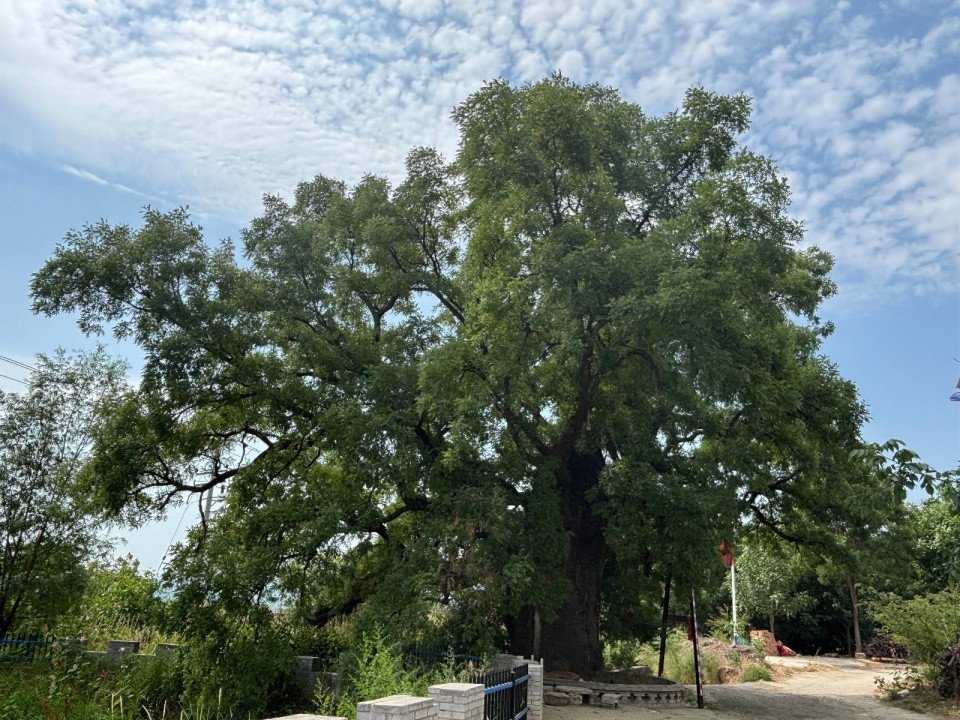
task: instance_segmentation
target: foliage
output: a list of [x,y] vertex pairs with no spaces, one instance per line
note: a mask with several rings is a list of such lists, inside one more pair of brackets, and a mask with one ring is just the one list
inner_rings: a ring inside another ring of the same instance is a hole
[[897,703],[901,708],[926,716],[934,717],[938,716],[954,718],[960,717],[960,702],[952,701],[941,696],[930,681],[929,673],[922,672],[915,667],[909,666],[904,669],[895,671],[890,680],[878,676],[874,681],[878,694],[885,700]]
[[82,565],[101,549],[96,535],[100,524],[97,508],[88,505],[79,487],[80,472],[90,448],[91,439],[104,420],[100,413],[116,399],[122,386],[125,364],[110,360],[102,349],[70,358],[61,350],[51,357],[39,356],[24,393],[0,393],[0,550],[5,560],[0,565],[0,637],[18,623],[18,617],[28,616],[32,627],[48,626],[77,599],[86,580]]
[[212,667],[192,652],[182,652],[176,657],[131,656],[120,661],[110,662],[87,655],[78,655],[63,647],[50,662],[0,664],[0,717],[22,720],[108,720],[149,717],[159,720],[221,720],[262,716],[265,710],[283,712],[304,708],[306,701],[294,708],[297,695],[288,688],[283,700],[270,707],[263,699],[262,683],[254,676],[255,672],[267,673],[268,677],[276,674],[269,657],[256,655],[249,661],[258,667],[238,669],[243,660],[229,654],[223,657],[223,669],[216,668],[207,682],[197,682],[199,673]]
[[[901,504],[902,498],[889,474],[858,461],[846,467],[829,493],[782,520],[794,542],[789,544],[760,527],[748,536],[745,551],[739,559],[743,605],[754,621],[764,613],[768,627],[808,651],[862,651],[861,630],[871,631],[872,618],[863,612],[863,600],[879,593],[894,593],[906,597],[925,590],[931,572],[945,578],[947,558],[939,558],[929,549],[921,551],[922,543],[930,544],[929,535],[919,521],[932,518],[931,510],[943,509],[932,500],[919,508]],[[751,567],[751,551],[755,545],[762,549],[764,568]],[[774,628],[778,602],[785,600],[788,605]],[[757,600],[768,607],[765,612],[757,606]],[[757,586],[757,577],[770,579]]]
[[176,718],[178,709],[176,681],[177,671],[174,662],[160,658],[129,658],[121,662],[103,662],[84,655],[78,655],[66,647],[61,647],[50,662],[3,665],[0,669],[0,717],[26,720],[58,718],[64,720],[99,720],[141,717],[141,711],[150,712],[154,718]]
[[868,658],[902,659],[907,657],[907,650],[893,641],[892,639],[882,636],[876,636],[867,641],[864,645],[864,652]]
[[802,244],[802,226],[788,216],[789,188],[773,162],[737,144],[749,125],[750,99],[690,89],[678,111],[653,118],[609,88],[577,85],[558,75],[518,88],[496,80],[470,96],[452,113],[462,141],[452,163],[430,149],[413,149],[399,185],[369,175],[354,187],[321,175],[299,185],[292,202],[266,196],[263,213],[243,234],[243,263],[229,242],[211,248],[183,211],[145,211],[141,229],[98,223],[70,233],[31,284],[36,312],[76,312],[81,331],[133,339],[146,356],[141,382],[100,431],[89,473],[93,498],[129,518],[163,512],[183,495],[230,485],[220,517],[193,536],[198,557],[214,557],[219,578],[189,559],[175,564],[171,584],[196,605],[241,616],[280,593],[317,627],[354,614],[361,627],[387,617],[387,632],[421,632],[438,607],[469,643],[490,644],[505,631],[514,652],[543,654],[551,667],[590,672],[602,665],[601,635],[636,637],[646,615],[636,608],[667,576],[684,583],[711,579],[715,545],[743,515],[778,533],[802,517],[821,525],[843,509],[832,498],[855,494],[859,477],[847,472],[865,411],[855,389],[819,351],[831,327],[817,316],[819,303],[834,293],[829,254]]
[[98,563],[90,567],[84,609],[94,616],[116,621],[122,618],[132,625],[147,626],[160,624],[163,613],[163,602],[159,596],[160,584],[151,571],[142,572],[136,559],[129,555],[117,559],[111,564]]
[[925,685],[926,681],[925,674],[920,672],[917,668],[909,666],[901,670],[897,669],[889,680],[878,676],[874,680],[877,691],[891,700],[899,698],[903,692],[915,692]]
[[960,702],[960,642],[945,649],[936,665],[937,677],[935,683],[935,689],[942,698]]
[[160,585],[153,573],[140,571],[138,562],[131,556],[117,558],[112,562],[97,561],[87,567],[85,589],[71,611],[59,619],[56,630],[60,636],[83,637],[88,641],[90,650],[103,650],[111,639],[126,639],[140,641],[142,653],[150,653],[158,642],[178,642],[177,634],[163,631],[165,604],[160,595]]
[[915,555],[916,578],[910,594],[919,594],[935,592],[960,578],[960,519],[947,492],[941,492],[936,496],[925,500],[914,511],[911,519],[915,537],[912,549]]
[[880,597],[871,604],[871,611],[886,633],[898,643],[908,648],[912,660],[933,669],[947,647],[960,642],[960,588],[949,588],[939,592],[908,599],[890,595]]
[[738,603],[748,617],[764,618],[766,628],[775,633],[775,616],[788,618],[796,616],[813,606],[812,595],[798,586],[798,578],[804,571],[804,563],[797,549],[773,538],[761,543],[759,539],[749,543],[743,543],[737,557],[737,593]]
[[183,690],[179,700],[183,703],[187,701],[209,707],[215,707],[234,714],[259,716],[269,711],[280,714],[296,709],[299,696],[295,675],[297,661],[287,640],[279,634],[265,628],[257,635],[249,628],[241,628],[224,644],[218,637],[202,642],[195,640],[188,645],[189,652],[182,653],[178,659]]
[[323,688],[319,689],[315,702],[320,712],[355,720],[357,703],[398,694],[405,694],[427,698],[429,685],[455,681],[453,663],[427,670],[421,669],[409,670],[404,667],[403,659],[396,647],[379,628],[375,627],[362,635],[352,652],[345,654],[340,665],[340,698],[336,702]]
[[956,486],[957,471],[939,472],[921,460],[918,454],[906,447],[904,443],[897,439],[891,439],[884,443],[868,443],[852,452],[852,456],[862,461],[876,475],[884,479],[898,504],[904,501],[907,491],[916,488],[922,488],[927,494],[932,496],[939,491],[948,499],[954,512],[960,512],[960,487]]
[[743,667],[741,673],[741,682],[772,681],[773,677],[769,668],[764,665],[754,663],[750,663]]
[[13,665],[0,668],[0,692],[4,693],[0,705],[0,717],[22,720],[116,720],[120,718],[140,718],[144,709],[158,720],[165,717],[169,720],[181,718],[180,707],[173,702],[154,705],[151,701],[152,690],[159,685],[144,676],[144,670],[156,672],[157,667],[113,666],[108,669],[89,661],[79,661],[52,671],[45,665]]
[[[668,632],[664,660],[664,676],[682,684],[693,684],[695,680],[695,672],[692,643],[686,639],[686,631],[675,629]],[[701,667],[704,683],[715,684],[722,682],[720,669],[730,664],[722,654],[711,649],[701,648]],[[655,670],[659,663],[659,645],[645,644],[640,648],[639,657],[642,662]]]
[[628,669],[634,666],[641,649],[641,642],[634,640],[617,640],[604,645],[604,667],[608,670],[617,670]]
[[[722,607],[717,614],[711,615],[706,622],[706,628],[709,636],[723,641],[732,643],[734,634],[732,615],[732,610],[728,607]],[[742,640],[749,637],[749,632],[746,620],[740,613],[737,623],[737,637]]]

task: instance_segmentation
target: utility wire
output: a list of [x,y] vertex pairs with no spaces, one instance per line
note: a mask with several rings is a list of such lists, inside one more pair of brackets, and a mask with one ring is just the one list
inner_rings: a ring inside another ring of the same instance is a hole
[[19,367],[33,372],[37,372],[37,369],[29,365],[8,357],[0,354],[0,361],[4,361]]
[[20,383],[24,385],[25,385],[29,384],[27,382],[20,379],[5,375],[1,373],[0,372],[0,377]]
[[190,507],[188,502],[185,506],[184,511],[171,538],[158,566],[157,573],[159,573],[163,566],[167,555],[175,540],[186,514]]

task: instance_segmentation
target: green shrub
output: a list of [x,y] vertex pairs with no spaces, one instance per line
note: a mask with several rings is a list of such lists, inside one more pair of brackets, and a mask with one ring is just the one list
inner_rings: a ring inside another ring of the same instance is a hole
[[[692,642],[688,641],[685,630],[677,628],[668,632],[664,660],[664,676],[683,684],[693,684],[695,680],[695,668]],[[709,648],[701,647],[701,671],[704,682],[710,684],[719,684],[721,680],[721,671],[726,661],[721,655]],[[659,661],[659,645],[647,644],[640,648],[639,655],[641,662],[657,669]]]
[[[156,681],[157,673],[167,673],[173,663],[151,658],[128,658],[122,662],[107,662],[61,650],[49,661],[0,664],[0,718],[23,720],[117,720],[142,717],[144,707],[155,719],[163,716],[164,700],[152,707],[149,690]],[[174,704],[167,702],[168,718],[173,717]]]
[[[709,618],[706,623],[706,628],[709,636],[723,641],[732,643],[733,637],[733,629],[732,615],[729,608],[722,608],[722,615]],[[744,617],[739,617],[737,624],[737,634],[739,638],[749,637],[746,624]]]
[[605,668],[609,670],[617,670],[628,669],[636,665],[637,657],[641,649],[641,644],[635,640],[618,640],[611,643],[605,644],[603,652]]
[[242,628],[237,636],[224,643],[218,641],[190,644],[189,652],[181,653],[179,660],[183,675],[182,705],[192,704],[214,709],[219,713],[244,717],[248,715],[259,716],[268,711],[280,714],[292,709],[300,695],[296,680],[297,661],[292,649],[284,637],[274,632],[268,627],[261,627],[257,635],[249,628]]
[[913,660],[930,667],[935,665],[946,648],[960,641],[960,588],[950,588],[940,592],[909,599],[903,599],[889,594],[870,603],[869,608],[872,616],[895,641],[907,647]]
[[753,663],[744,666],[741,672],[740,679],[742,683],[761,681],[772,681],[773,679],[770,669],[763,665]]
[[342,716],[355,720],[357,703],[377,699],[395,694],[406,694],[423,697],[427,697],[429,686],[455,680],[453,662],[432,670],[417,669],[411,670],[404,669],[402,656],[395,644],[386,638],[378,627],[361,636],[352,652],[345,653],[340,662],[340,699],[336,701],[321,689],[315,699],[315,705],[321,714]]

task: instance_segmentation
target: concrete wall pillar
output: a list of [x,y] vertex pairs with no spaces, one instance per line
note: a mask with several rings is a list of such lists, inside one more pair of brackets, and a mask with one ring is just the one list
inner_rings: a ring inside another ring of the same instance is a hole
[[107,658],[114,659],[123,656],[134,655],[139,652],[140,645],[140,641],[122,640],[109,640],[107,648]]
[[167,643],[158,643],[155,648],[154,655],[161,657],[171,658],[175,657],[178,651],[179,645]]
[[543,682],[544,678],[543,674],[544,670],[542,661],[538,662],[531,659],[526,661],[530,678],[528,682],[528,697],[527,702],[529,709],[527,716],[527,720],[543,720],[543,698],[544,686]]
[[406,695],[394,695],[385,698],[357,703],[357,720],[439,720],[437,703],[432,698],[423,698]]
[[430,697],[436,702],[438,710],[438,720],[484,720],[484,686],[480,684],[458,683],[447,683],[431,686],[428,691]]

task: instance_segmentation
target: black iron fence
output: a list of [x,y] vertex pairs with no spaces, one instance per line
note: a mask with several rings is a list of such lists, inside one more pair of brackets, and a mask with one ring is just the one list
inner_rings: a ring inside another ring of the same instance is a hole
[[523,663],[510,669],[495,670],[473,675],[470,679],[470,683],[483,684],[485,688],[484,695],[485,720],[521,720],[527,715],[529,678],[528,665]]
[[54,651],[53,647],[56,641],[52,636],[21,635],[0,635],[0,661],[38,660],[51,657]]

